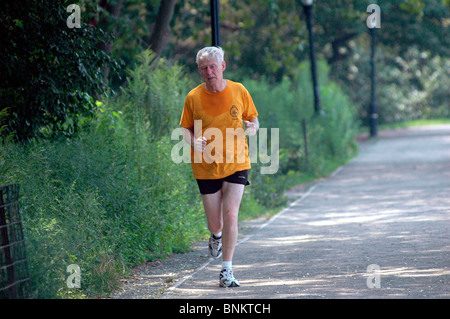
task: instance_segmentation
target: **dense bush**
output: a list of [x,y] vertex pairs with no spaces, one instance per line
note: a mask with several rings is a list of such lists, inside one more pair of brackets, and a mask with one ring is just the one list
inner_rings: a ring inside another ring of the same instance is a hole
[[[428,51],[421,51],[415,46],[411,46],[402,52],[402,56],[393,55],[381,49],[376,50],[376,99],[378,106],[379,124],[387,124],[420,119],[450,118],[450,109],[447,104],[450,97],[449,91],[443,84],[449,82],[449,59],[433,55]],[[370,90],[371,83],[370,76],[370,46],[368,42],[364,47],[357,47],[350,60],[333,66],[333,77],[340,82],[353,103],[358,106],[358,119],[362,125],[368,126],[369,120]]]
[[[93,97],[103,91],[103,68],[106,63],[113,69],[119,65],[97,45],[111,39],[102,30],[90,27],[70,28],[65,23],[69,15],[65,10],[70,3],[63,0],[44,1],[40,0],[19,2],[2,1],[2,13],[0,17],[0,32],[3,36],[0,48],[0,98],[0,110],[7,113],[4,118],[5,126],[4,130],[0,130],[0,138],[8,136],[23,142],[34,137],[63,134],[70,136],[78,131],[80,117],[92,115],[95,109]],[[86,11],[93,11],[96,4],[87,5]]]
[[[97,294],[110,291],[117,283],[124,270],[148,260],[159,258],[174,252],[183,252],[190,249],[190,243],[204,234],[205,225],[198,193],[193,186],[193,180],[189,168],[174,164],[170,159],[172,144],[169,135],[161,133],[160,126],[167,130],[171,127],[165,123],[159,126],[153,124],[160,120],[148,116],[153,107],[165,106],[165,113],[172,107],[182,105],[185,96],[175,87],[181,89],[183,76],[176,66],[169,68],[161,64],[151,72],[146,60],[150,55],[145,54],[141,65],[130,73],[129,84],[123,93],[99,103],[100,108],[95,119],[86,122],[83,130],[77,138],[55,141],[38,140],[27,146],[9,143],[0,149],[0,184],[18,182],[21,186],[21,197],[20,202],[35,297],[53,298],[59,294],[65,295],[69,292],[65,289],[66,267],[73,263],[80,265],[82,276],[82,291],[88,294]],[[168,78],[175,75],[180,76],[180,80],[162,84],[156,77]],[[175,112],[171,117],[163,116],[174,124]],[[163,85],[172,85],[171,90]]]

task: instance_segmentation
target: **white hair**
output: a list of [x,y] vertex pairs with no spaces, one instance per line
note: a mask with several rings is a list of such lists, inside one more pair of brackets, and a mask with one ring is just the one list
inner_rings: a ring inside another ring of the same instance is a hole
[[196,58],[196,62],[198,66],[199,62],[200,59],[205,59],[209,60],[216,59],[216,60],[220,65],[224,60],[224,52],[222,48],[213,46],[211,47],[206,47],[198,51]]

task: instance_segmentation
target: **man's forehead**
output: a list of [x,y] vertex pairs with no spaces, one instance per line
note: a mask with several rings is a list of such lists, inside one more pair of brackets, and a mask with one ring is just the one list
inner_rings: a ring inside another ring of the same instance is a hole
[[208,58],[204,57],[206,58],[200,58],[198,64],[200,68],[200,66],[213,65],[219,65],[219,63],[216,58]]

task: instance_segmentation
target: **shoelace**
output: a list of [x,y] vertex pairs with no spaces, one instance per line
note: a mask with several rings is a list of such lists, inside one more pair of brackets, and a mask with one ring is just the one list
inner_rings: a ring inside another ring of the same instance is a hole
[[219,239],[218,239],[213,238],[212,244],[213,248],[218,249],[219,245],[221,244],[221,240]]

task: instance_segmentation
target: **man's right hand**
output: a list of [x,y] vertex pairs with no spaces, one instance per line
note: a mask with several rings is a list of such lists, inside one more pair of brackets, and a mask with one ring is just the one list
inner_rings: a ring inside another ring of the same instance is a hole
[[203,152],[205,148],[207,143],[207,139],[203,136],[195,139],[194,140],[194,150],[198,151],[199,152]]

